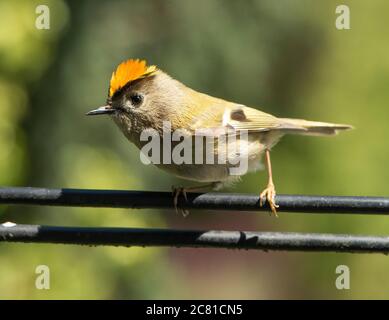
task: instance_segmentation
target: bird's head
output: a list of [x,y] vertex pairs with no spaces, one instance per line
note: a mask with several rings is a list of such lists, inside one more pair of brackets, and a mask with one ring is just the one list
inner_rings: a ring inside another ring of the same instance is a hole
[[138,131],[147,127],[158,127],[159,123],[168,116],[171,109],[175,109],[176,105],[180,103],[180,96],[182,96],[182,91],[183,85],[166,74],[153,65],[148,66],[144,60],[135,60],[131,59],[121,63],[113,73],[110,82],[108,96],[106,105],[98,108],[87,113],[87,115],[102,115],[107,114],[112,116],[115,121],[121,128],[128,131],[135,123],[139,126]]

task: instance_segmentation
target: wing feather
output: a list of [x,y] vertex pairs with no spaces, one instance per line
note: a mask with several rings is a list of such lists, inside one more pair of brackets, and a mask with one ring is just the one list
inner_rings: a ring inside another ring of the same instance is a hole
[[208,111],[195,117],[192,128],[197,129],[210,129],[217,133],[227,128],[236,131],[243,130],[247,130],[250,132],[262,132],[280,129],[292,129],[307,130],[301,126],[292,123],[288,123],[272,115],[259,110],[242,105],[232,104],[233,103],[225,105],[214,105],[206,110]]

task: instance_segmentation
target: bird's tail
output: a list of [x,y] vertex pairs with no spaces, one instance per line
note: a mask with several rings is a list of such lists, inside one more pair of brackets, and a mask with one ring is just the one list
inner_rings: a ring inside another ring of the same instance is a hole
[[291,133],[307,135],[320,135],[318,136],[327,135],[336,135],[340,131],[352,129],[353,127],[349,125],[342,124],[324,123],[326,122],[309,121],[301,119],[297,119],[281,118],[280,120],[284,123],[287,131]]

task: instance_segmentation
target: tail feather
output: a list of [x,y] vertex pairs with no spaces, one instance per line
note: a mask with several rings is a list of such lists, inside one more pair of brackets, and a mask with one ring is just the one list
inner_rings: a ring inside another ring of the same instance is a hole
[[326,122],[309,121],[301,119],[297,119],[281,118],[282,123],[286,130],[292,133],[308,135],[336,135],[340,131],[352,129],[353,127],[349,125],[342,124],[324,123]]

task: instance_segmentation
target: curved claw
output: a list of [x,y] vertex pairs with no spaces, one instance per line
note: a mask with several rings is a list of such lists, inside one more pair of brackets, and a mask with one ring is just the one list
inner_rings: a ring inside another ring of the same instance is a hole
[[275,197],[276,193],[274,185],[270,184],[269,184],[267,188],[262,191],[260,195],[260,206],[262,207],[265,203],[267,201],[274,216],[277,217],[278,217],[277,210],[275,209],[279,208],[279,204],[278,206],[275,201]]
[[172,186],[173,202],[176,213],[178,214],[178,208],[179,208],[180,210],[182,215],[185,217],[189,215],[189,211],[187,209],[180,207],[180,208],[178,207],[178,199],[181,194],[183,195],[186,202],[187,202],[187,193],[184,187],[176,187]]

